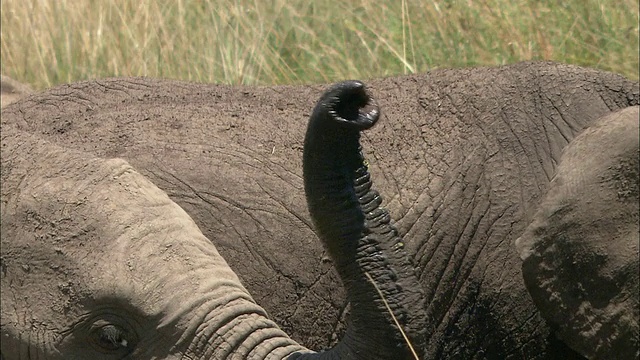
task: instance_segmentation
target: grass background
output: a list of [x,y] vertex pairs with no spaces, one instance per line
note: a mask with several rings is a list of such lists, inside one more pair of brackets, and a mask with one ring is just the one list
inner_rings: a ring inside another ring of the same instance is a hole
[[1,73],[39,89],[62,83],[98,77],[136,75],[233,84],[269,84],[329,82],[347,78],[366,78],[427,71],[435,68],[506,64],[524,60],[545,59],[595,67],[620,73],[637,80],[639,76],[639,12],[637,0],[353,0],[347,1],[309,0],[139,0],[1,0]]

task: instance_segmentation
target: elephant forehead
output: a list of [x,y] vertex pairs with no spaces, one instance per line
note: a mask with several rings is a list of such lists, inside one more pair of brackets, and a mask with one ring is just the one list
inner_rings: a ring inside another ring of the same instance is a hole
[[532,224],[516,243],[523,259],[523,276],[531,295],[545,318],[557,327],[559,336],[576,350],[588,355],[631,351],[633,335],[638,333],[638,253],[639,239],[638,216],[640,208],[638,201],[638,106],[604,117],[570,144],[563,157],[555,179]]
[[573,181],[562,186],[580,187],[589,182],[616,181],[620,178],[611,178],[611,172],[620,172],[621,167],[628,167],[635,162],[635,170],[637,175],[637,160],[640,140],[638,136],[639,128],[638,116],[640,107],[633,106],[604,117],[577,137],[564,152],[561,164],[558,169],[557,177]]
[[[114,301],[128,303],[149,315],[163,311],[168,301],[160,301],[169,287],[176,292],[216,287],[223,283],[242,289],[236,276],[228,267],[213,245],[204,237],[190,217],[163,192],[129,166],[125,161],[94,159],[72,167],[73,162],[53,157],[46,167],[36,168],[23,182],[22,192],[10,198],[3,210],[3,265],[8,265],[10,274],[21,279],[21,292],[29,294],[45,294],[53,311],[62,313],[63,307],[71,303],[84,303],[86,308]],[[26,299],[28,305],[34,301]]]

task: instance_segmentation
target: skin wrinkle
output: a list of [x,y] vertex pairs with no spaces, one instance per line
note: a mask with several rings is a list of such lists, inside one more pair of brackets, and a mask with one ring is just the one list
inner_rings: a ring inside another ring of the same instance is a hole
[[[249,166],[258,171],[263,171],[265,167],[268,169],[270,175],[275,175],[288,185],[294,186],[293,182],[286,179],[282,174],[282,172],[299,180],[303,179],[300,175],[286,168],[282,165],[274,162],[267,158],[265,158],[263,154],[252,151],[249,149],[234,150],[234,152],[227,152],[228,148],[222,147],[216,147],[215,149],[216,153],[228,155],[228,156],[233,158],[242,159],[241,164]],[[208,141],[207,143],[196,143],[196,145],[207,146],[211,146]],[[256,166],[250,163],[253,161],[257,162],[263,167]],[[277,166],[280,171],[276,171],[271,166]]]
[[[498,316],[497,320],[501,319],[500,318],[500,316]],[[483,276],[486,276],[486,272],[485,275]],[[482,250],[483,249],[479,250],[482,251]],[[475,258],[474,261],[475,263]],[[499,313],[498,315],[500,315]]]
[[[237,202],[232,200],[229,198],[220,194],[215,194],[210,192],[204,191],[199,192],[194,189],[187,183],[183,181],[172,173],[166,172],[164,173],[169,175],[176,180],[177,180],[190,191],[189,192],[209,205],[214,206],[213,202],[206,199],[201,194],[207,195],[221,201],[222,202],[231,206],[232,207],[241,211],[251,218],[263,231],[269,231],[267,226],[260,221],[257,217],[251,214],[249,210],[260,210],[258,209],[252,209],[248,207],[244,206]],[[244,237],[240,236],[241,240]],[[249,249],[251,247],[246,247]]]
[[[422,211],[426,211],[426,206],[420,206],[421,200],[427,193],[422,189],[414,194],[408,192],[413,192],[413,189],[407,191],[407,195],[398,195],[397,198],[393,198],[389,203],[389,208],[391,203],[397,201],[400,208],[393,212],[392,218],[397,219],[396,223],[401,233],[405,234],[409,233],[415,222],[410,220],[411,216],[410,215],[411,211],[417,207],[422,208]],[[408,180],[406,188],[409,188],[409,180],[413,186],[414,183],[419,185],[416,187],[421,187],[424,189],[431,187],[428,180],[423,183],[416,174],[424,172],[425,167],[421,166],[408,176],[407,177]],[[408,228],[405,228],[404,223],[407,223]],[[398,193],[401,194],[403,190]],[[404,205],[403,202],[407,202]]]
[[[454,285],[454,294],[451,298],[456,298],[458,293],[461,291],[463,283],[467,281],[471,272],[475,268],[477,259],[486,245],[487,241],[482,242],[480,249],[476,252],[477,256],[472,256],[470,260],[466,262],[468,269],[462,276],[462,283],[457,284],[460,279],[459,272],[463,269],[465,261],[471,245],[472,240],[471,237],[467,244],[463,245],[464,247],[463,253],[462,257],[459,262],[455,267],[454,276],[455,280]],[[476,231],[478,229],[479,225],[491,209],[489,205],[485,210],[475,222],[474,221],[472,232]],[[466,229],[471,222],[471,218],[469,218],[469,221],[465,227]]]
[[[527,128],[525,131],[516,132],[511,125],[511,124],[504,111],[502,111],[498,117],[498,119],[502,120],[507,129],[509,129],[513,135],[517,140],[518,145],[520,145],[520,150],[527,154],[526,158],[529,164],[532,164],[532,156],[528,150],[533,145],[535,150],[536,141],[527,142],[527,146],[524,145],[523,141],[518,134],[523,135],[525,139],[531,140],[531,136],[532,132],[529,131],[532,122],[523,122]],[[510,143],[507,141],[498,143],[503,146],[506,143]],[[518,188],[525,189],[524,184],[520,182],[521,186]],[[520,82],[518,80],[513,82],[519,86]],[[521,125],[520,123],[516,123],[515,126]],[[523,91],[519,88],[518,86],[519,91]],[[534,182],[536,179],[534,176]],[[522,203],[526,203],[523,200]]]
[[[534,84],[538,90],[534,94],[538,95],[534,97],[533,102],[535,109],[537,113],[542,115],[543,119],[548,119],[548,115],[545,114],[546,112],[544,104],[544,95],[546,87],[544,86],[549,86],[549,83],[543,84],[543,79],[538,79]],[[559,154],[558,148],[555,141],[551,141],[549,137],[551,132],[547,126],[549,122],[555,126],[555,125],[552,121],[541,121],[544,128],[543,134],[547,137],[547,144],[549,144],[550,148],[549,154],[553,163],[553,169],[555,172],[555,167],[557,166]],[[547,172],[547,178],[550,179],[552,172]],[[555,146],[555,151],[551,148]],[[533,119],[535,117],[531,116],[529,117]],[[551,83],[552,88],[554,83]],[[563,147],[566,144],[562,144]]]
[[[199,333],[198,343],[203,347],[207,348],[208,352],[202,355],[201,359],[210,358],[220,359],[235,358],[245,358],[243,355],[251,352],[260,343],[267,342],[271,339],[278,341],[283,345],[290,346],[295,351],[303,350],[300,346],[292,343],[281,330],[274,326],[274,323],[262,316],[258,317],[254,320],[250,319],[253,315],[249,313],[245,315],[235,316],[225,326],[234,326],[235,332],[224,331],[224,326],[220,328],[209,336],[204,333]],[[216,335],[215,341],[210,339],[212,335]],[[197,348],[191,348],[193,352]],[[221,344],[227,344],[230,346],[225,346]]]
[[303,224],[306,225],[310,232],[315,234],[315,230],[312,225],[310,221],[305,217],[304,217],[296,211],[288,207],[286,203],[281,200],[262,185],[258,183],[258,185],[263,192],[269,195],[272,200],[278,204],[289,214],[293,215],[297,219]]
[[[434,230],[434,225],[438,220],[439,215],[442,211],[442,205],[444,201],[445,194],[444,190],[438,194],[439,195],[432,198],[432,213],[427,213],[427,207],[424,207],[423,213],[420,213],[415,222],[414,225],[420,224],[422,219],[427,218],[424,220],[428,225],[428,230],[425,232],[429,235],[423,242],[414,241],[414,246],[418,246],[418,249],[415,253],[416,259],[413,264],[417,264],[417,270],[422,281],[424,283],[423,275],[427,277],[427,273],[423,270],[424,264],[428,263],[435,254],[435,251],[428,251],[431,246],[433,248],[432,241],[435,241],[438,230]],[[406,236],[410,236],[414,228],[413,224]],[[419,233],[419,229],[415,227],[415,233]]]
[[615,107],[611,104],[611,101],[605,98],[607,97],[603,96],[602,91],[599,91],[599,88],[603,87],[607,87],[602,84],[603,83],[598,82],[598,85],[601,85],[596,88],[598,90],[596,90],[599,96],[602,101],[609,109],[610,110],[611,110]]
[[[456,310],[452,309],[451,320],[448,325],[444,324],[444,328],[440,330],[444,333],[447,333],[450,327],[454,326],[453,324],[457,324],[463,315],[466,309],[458,309]],[[445,347],[441,345],[438,350],[438,354],[436,358],[448,358],[444,355]],[[476,290],[464,295],[470,299],[478,296],[477,290]],[[475,308],[476,301],[471,300],[467,302],[474,305],[471,306]],[[467,331],[465,328],[463,331],[463,337],[460,337],[463,339],[465,334]],[[476,347],[478,349],[482,345],[478,343]],[[477,350],[472,350],[471,353],[476,353]],[[487,336],[491,336],[493,334],[484,334]]]
[[[525,156],[524,164],[519,161],[514,164],[513,161],[509,162],[506,156],[500,156],[502,167],[506,169],[509,166],[513,165],[516,167],[517,171],[505,174],[510,179],[515,178],[519,185],[517,188],[522,189],[526,189],[525,183],[525,179],[528,181],[533,180],[533,185],[538,188],[542,187],[535,176],[531,176],[528,174],[534,174],[538,173],[534,169],[539,162],[532,159],[532,156]],[[529,200],[525,198],[531,195],[526,195],[520,190],[520,204],[527,204]],[[528,153],[527,148],[519,139],[518,143],[521,147],[520,148],[524,153]],[[502,147],[503,153],[507,150]],[[500,118],[505,121],[504,117]],[[530,132],[523,131],[527,134]],[[527,172],[527,164],[529,170]]]
[[[234,299],[225,306],[223,311],[213,313],[210,311],[204,311],[205,317],[200,321],[195,321],[199,328],[194,331],[196,337],[191,343],[189,352],[196,353],[198,348],[205,348],[215,349],[215,353],[211,353],[213,358],[220,359],[226,358],[233,350],[241,346],[243,339],[247,339],[252,333],[252,329],[250,326],[243,331],[244,326],[241,321],[246,317],[256,317],[261,321],[265,319],[266,314],[252,302],[246,302],[239,299]],[[267,321],[266,326],[268,326],[280,336],[284,336],[271,321]],[[224,335],[228,333],[224,330],[229,327],[233,327],[234,331],[229,334],[234,337],[234,340],[229,339]],[[211,332],[207,332],[203,333],[201,329],[207,329],[210,328],[215,329]],[[223,343],[233,345],[230,347],[226,347],[222,346]],[[215,340],[210,339],[215,335]]]
[[[264,336],[248,354],[247,358],[252,359],[278,360],[281,359],[286,358],[295,353],[299,354],[303,354],[307,352],[305,349],[297,348],[290,344],[280,336],[281,337],[271,336]],[[234,357],[234,359],[243,359],[243,357]],[[254,354],[251,352],[257,352]]]
[[[251,313],[238,315],[236,314],[225,324],[218,327],[214,327],[215,331],[210,331],[208,337],[205,332],[200,338],[200,345],[201,349],[211,348],[216,350],[216,358],[223,359],[229,357],[232,352],[240,347],[245,340],[251,335],[254,329],[242,325],[251,321]],[[211,320],[205,319],[202,325],[206,325]],[[268,324],[264,324],[259,329],[264,327],[273,328]],[[214,340],[211,336],[215,336]],[[208,327],[202,326],[206,329]]]
[[[450,324],[458,323],[458,321],[463,312],[470,311],[473,315],[473,308],[469,309],[470,310],[460,309],[454,314]],[[443,356],[444,358],[448,358],[448,356],[444,355],[446,350],[441,346],[440,351],[438,356]],[[467,355],[474,354],[478,351],[480,344],[478,343],[475,350],[471,351],[472,352],[467,352]],[[491,333],[485,333],[484,339],[486,339],[497,335],[490,332]],[[515,347],[505,345],[504,348],[509,349],[513,349]],[[468,303],[471,304],[475,304],[478,302],[469,300]],[[508,354],[514,351],[509,350]],[[498,354],[494,354],[494,356],[498,356]],[[482,359],[486,356],[481,356]],[[522,345],[524,346],[527,344],[525,343]],[[531,334],[527,335],[531,337]],[[511,330],[505,330],[508,331],[513,331]],[[463,338],[465,337],[460,337]]]
[[[575,124],[570,119],[565,116],[563,111],[554,102],[550,97],[549,101],[558,114],[562,120],[564,124],[568,126],[570,133],[570,138],[573,139],[578,133],[582,131],[582,128],[581,128]],[[564,105],[568,107],[569,109],[569,105],[565,104]]]
[[292,284],[296,284],[298,282],[293,276],[285,274],[277,268],[269,258],[264,256],[258,252],[253,249],[247,239],[247,237],[242,235],[239,231],[237,226],[232,223],[230,226],[244,245],[247,250],[256,261],[261,264],[268,268],[272,272],[276,274],[275,276],[280,276],[285,278],[289,280]]
[[[451,284],[448,278],[446,282],[441,277],[437,282],[436,293],[452,293],[447,300],[449,304],[449,309],[438,311],[444,316],[439,319],[437,323],[440,324],[443,322],[445,314],[449,314],[451,309],[450,308],[455,303],[450,299],[457,298],[456,294],[461,290],[463,284],[455,285],[460,278],[459,275],[460,266],[464,263],[471,241],[466,242],[466,245],[459,240],[466,237],[467,230],[462,230],[463,234],[452,250],[447,261],[447,267],[449,274],[446,276],[454,281],[453,292],[448,286],[449,290],[443,290],[441,287],[442,284]],[[462,229],[468,229],[472,221],[473,215],[467,218],[466,222],[462,227]],[[475,221],[473,227],[477,228],[477,223],[481,221],[486,213],[486,212]],[[459,257],[457,261],[452,261],[453,256]],[[462,283],[466,281],[467,277],[463,275]],[[455,256],[462,251],[462,257]],[[468,274],[472,270],[473,266],[466,273]],[[463,250],[459,247],[462,243]],[[444,272],[440,275],[445,276]],[[474,201],[473,197],[471,201]]]
[[[554,118],[552,114],[547,115],[547,114],[544,115],[548,121],[548,123],[552,124],[558,131],[556,133],[561,135],[564,141],[564,142],[561,147],[562,148],[566,146],[570,141],[570,140],[573,136],[570,134],[565,134],[566,130],[564,128],[554,121]],[[557,159],[553,159],[557,164]]]
[[[425,217],[429,219],[438,207],[436,200],[441,193],[442,192],[433,193],[434,189],[440,189],[440,186],[436,186],[432,183],[437,180],[439,184],[442,180],[438,178],[431,181],[424,186],[422,192],[418,193],[413,203],[409,205],[405,215],[397,221],[400,225],[403,222],[408,222],[409,226],[404,232],[406,237],[412,237],[411,234],[419,221]],[[414,212],[415,215],[411,217],[410,213],[416,209],[419,209],[418,212]],[[427,214],[430,209],[431,213]],[[417,255],[420,252],[416,252]]]
[[[434,274],[428,271],[425,271],[426,266],[431,260],[434,255],[433,251],[429,252],[428,250],[439,245],[443,238],[440,234],[440,230],[430,230],[428,234],[429,236],[427,240],[421,243],[419,250],[415,256],[418,256],[414,262],[416,267],[416,270],[420,279],[423,284],[429,281],[429,280]],[[427,287],[426,290],[427,302],[428,304],[435,295]],[[437,223],[434,220],[432,224]]]
[[[548,122],[544,121],[542,123],[544,136],[549,147],[549,157],[551,164],[551,169],[548,170],[547,167],[543,167],[546,176],[547,182],[550,182],[552,178],[558,163],[558,152],[553,150],[554,146],[554,141],[551,140],[550,135],[550,131],[548,131],[549,127]],[[543,190],[540,186],[538,189]]]
[[[550,155],[552,158],[552,167],[555,167],[556,162],[553,158],[554,153],[552,150],[552,143],[549,138],[549,134],[546,126],[544,121],[539,125],[532,120],[536,118],[535,115],[530,113],[529,108],[525,108],[521,110],[526,116],[526,120],[525,123],[530,124],[536,124],[534,126],[541,126],[541,130],[540,133],[542,133],[547,141],[546,143],[548,146],[547,151],[542,154],[545,155],[541,157],[539,153],[537,159],[541,159],[548,158]],[[547,183],[552,178],[553,169],[548,169],[546,165],[543,162],[542,167],[546,175]],[[536,97],[531,101],[534,106],[540,113],[539,104],[540,97]],[[522,88],[520,82],[516,82],[516,87],[519,93],[525,93],[525,89]],[[536,142],[536,150],[538,147],[538,143],[540,142]],[[536,183],[538,189],[542,188]],[[540,92],[543,89],[539,89]],[[522,186],[521,189],[525,189]]]
[[[234,356],[240,359],[244,358],[244,354],[249,354],[261,344],[271,339],[275,339],[276,341],[281,338],[281,335],[276,332],[274,332],[272,327],[268,327],[267,324],[259,324],[252,328],[248,328],[246,333],[246,337],[242,339],[239,339],[238,343],[239,345],[235,347],[241,350]],[[245,345],[245,341],[251,343],[253,337],[261,333],[266,333],[268,336],[262,336],[260,341],[256,341],[250,346]],[[295,347],[295,346],[291,349],[291,353],[295,351],[299,351],[301,347]],[[283,345],[291,346],[289,343],[285,343]],[[230,354],[223,357],[223,358],[227,358]],[[248,325],[251,322],[247,322]]]
[[[508,332],[527,333],[527,327],[533,320],[536,324],[532,324],[535,329],[542,327],[543,322],[540,321],[539,316],[536,312],[532,312],[529,316],[519,323],[509,322],[512,326],[504,330]],[[513,301],[514,300],[510,298],[506,298],[509,307],[513,308],[518,306],[518,303]],[[504,317],[509,317],[513,314],[497,313],[497,321]],[[492,309],[490,308],[490,312],[493,313]],[[524,346],[524,341],[522,345]],[[499,289],[502,291],[502,288]],[[532,338],[534,337],[532,334]]]
[[[423,273],[425,278],[421,278],[422,282],[428,284],[425,289],[426,291],[426,298],[428,306],[428,309],[432,309],[431,305],[435,298],[437,293],[437,289],[436,287],[439,281],[443,279],[446,268],[442,266],[439,270],[431,268],[440,264],[433,264],[431,257],[425,262],[421,262],[418,266],[418,274]],[[442,250],[443,248],[441,245],[445,238],[445,236],[441,230],[436,230],[433,236],[436,242],[431,246]],[[438,263],[446,262],[441,259],[435,258]],[[437,227],[438,223],[434,221],[434,227]]]
[[[464,200],[458,203],[460,207],[457,213],[469,215],[464,218],[464,224],[456,224],[456,227],[460,229],[460,234],[455,242],[449,247],[450,251],[445,256],[448,258],[443,262],[447,264],[445,270],[439,275],[441,276],[436,283],[438,284],[434,292],[441,293],[442,287],[443,286],[449,287],[445,285],[450,283],[447,281],[443,281],[444,274],[447,272],[447,268],[452,269],[458,269],[459,262],[453,262],[452,259],[456,254],[460,245],[465,246],[465,245],[460,243],[464,237],[465,230],[471,222],[473,217],[473,212],[469,213],[465,208],[471,208],[472,203],[474,202],[474,198],[472,197],[468,204],[464,204]],[[456,277],[457,270],[451,270],[454,272],[450,276]],[[464,194],[464,186],[462,191]]]
[[[308,285],[308,289],[304,290],[300,293],[296,294],[299,300],[304,300],[308,296],[313,295],[317,299],[333,307],[334,304],[329,300],[319,296],[315,292],[315,288],[322,278],[326,276],[329,272],[329,269],[323,273],[312,283]],[[284,317],[286,320],[290,320],[291,318],[296,316],[301,308],[299,306],[295,306],[294,310],[288,315]],[[291,282],[293,283],[297,282],[294,279],[290,278]],[[312,325],[318,325],[316,322]]]
[[[523,131],[530,138],[533,149],[531,156],[528,156],[526,165],[528,165],[529,173],[533,174],[537,174],[536,168],[541,168],[547,183],[549,182],[552,176],[552,169],[548,169],[548,166],[541,159],[547,158],[551,151],[551,146],[545,129],[540,130],[537,126],[533,129],[531,122],[527,122],[527,128]],[[531,140],[532,134],[539,134],[544,132],[548,147],[546,153],[541,147],[538,142]],[[544,187],[538,179],[538,176],[528,176],[525,178],[532,178],[535,188],[540,189]],[[525,177],[521,175],[528,173],[524,169],[528,166],[523,166],[523,170],[519,171],[520,177],[520,184],[524,184],[522,181]],[[526,203],[524,196],[521,195],[521,202]],[[521,190],[526,187],[521,186]]]

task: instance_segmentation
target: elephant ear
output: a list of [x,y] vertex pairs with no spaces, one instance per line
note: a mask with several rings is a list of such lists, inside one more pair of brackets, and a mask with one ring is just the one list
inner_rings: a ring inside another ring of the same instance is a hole
[[639,279],[638,275],[639,259],[639,198],[638,194],[639,130],[638,121],[639,109],[636,105],[603,117],[569,144],[562,156],[560,165],[547,193],[531,223],[515,244],[523,261],[523,274],[526,286],[542,315],[565,343],[588,358],[609,358],[613,354],[618,358],[638,358]]

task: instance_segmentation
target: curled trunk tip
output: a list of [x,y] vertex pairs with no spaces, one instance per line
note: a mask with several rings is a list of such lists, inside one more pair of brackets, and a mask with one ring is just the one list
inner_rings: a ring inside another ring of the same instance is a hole
[[370,96],[362,82],[354,80],[339,83],[330,88],[321,98],[316,108],[327,112],[329,116],[327,119],[341,125],[361,131],[371,128],[378,120],[380,116],[380,110],[374,98]]

